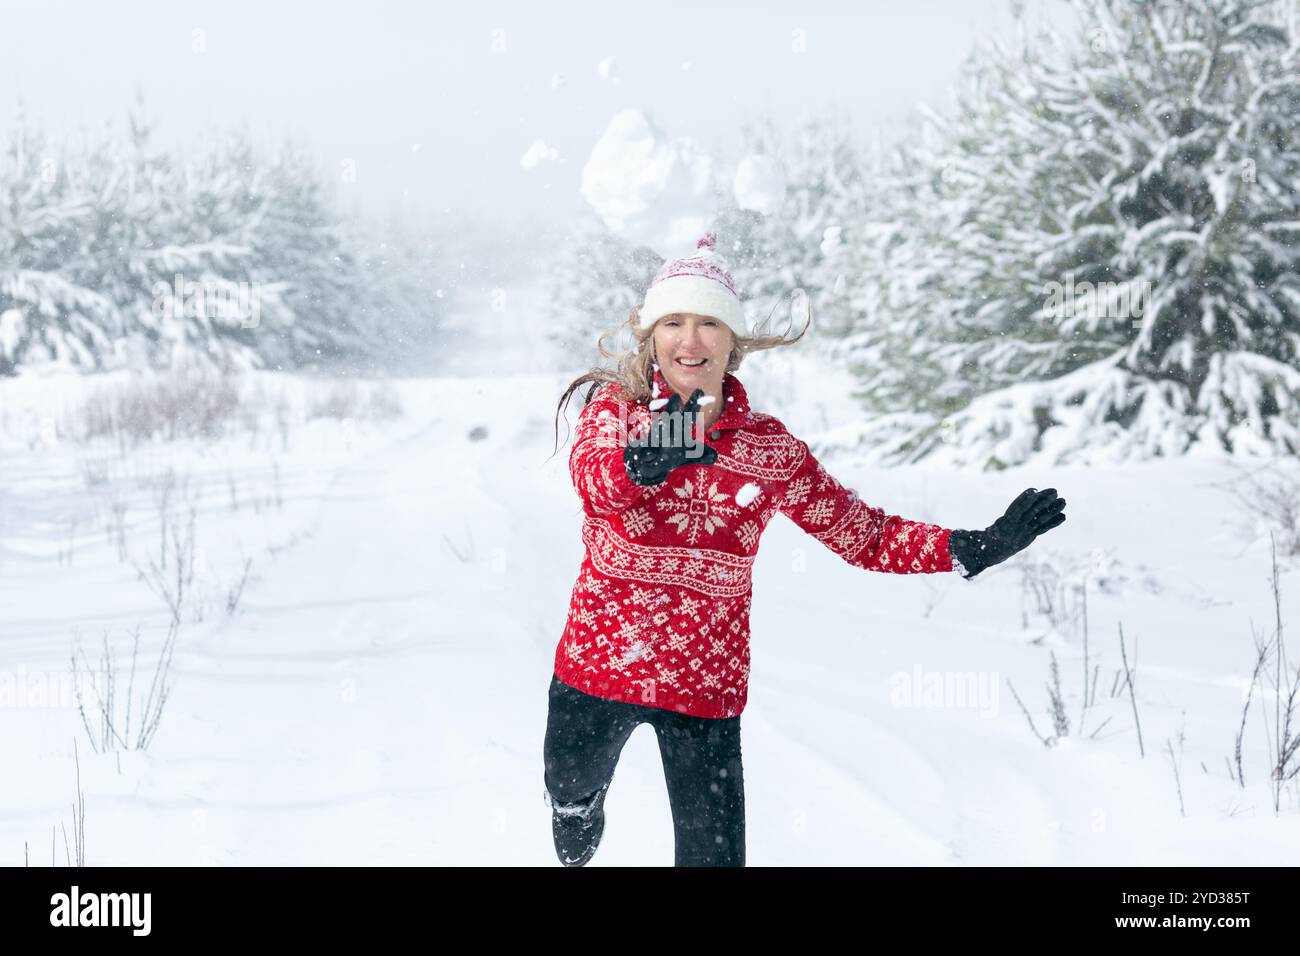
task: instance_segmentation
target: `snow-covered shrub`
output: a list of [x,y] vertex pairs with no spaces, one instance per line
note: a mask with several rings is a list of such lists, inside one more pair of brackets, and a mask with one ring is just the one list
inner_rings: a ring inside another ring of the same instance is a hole
[[75,440],[86,442],[105,437],[124,445],[134,445],[157,438],[168,441],[184,438],[214,439],[223,435],[231,424],[240,421],[241,394],[238,379],[234,374],[199,365],[188,364],[160,373],[144,372],[126,382],[94,386],[84,401],[69,417],[64,431]]
[[1036,547],[1031,551],[1018,556],[1007,566],[1020,572],[1022,624],[1027,629],[1032,618],[1044,619],[1051,629],[1065,636],[1078,632],[1083,618],[1086,599],[1092,595],[1116,597],[1139,593],[1160,594],[1165,590],[1157,577],[1143,564],[1132,567],[1108,550],[1099,548],[1087,553],[1069,554]]
[[1057,562],[1049,558],[1036,558],[1025,555],[1016,563],[1021,575],[1022,624],[1028,628],[1030,615],[1044,617],[1052,629],[1064,633],[1080,622],[1082,582],[1062,569]]
[[401,416],[404,411],[399,394],[393,387],[383,382],[369,386],[366,417],[378,421],[392,420]]
[[313,400],[307,410],[307,419],[328,418],[338,420],[367,420],[384,421],[399,417],[402,413],[401,401],[395,390],[385,383],[377,383],[363,388],[355,382],[349,380],[333,384],[324,394]]
[[1060,669],[1054,652],[1049,652],[1049,679],[1045,686],[1047,698],[1047,703],[1044,709],[1051,721],[1052,733],[1046,736],[1039,731],[1027,707],[1009,679],[1008,686],[1017,704],[1024,715],[1032,733],[1047,747],[1055,746],[1061,739],[1071,735],[1071,725],[1068,715],[1064,692],[1061,685]]
[[[1286,623],[1283,616],[1279,565],[1275,549],[1271,555],[1271,581],[1273,620],[1272,633],[1265,637],[1255,636],[1255,661],[1236,734],[1233,762],[1237,783],[1243,788],[1247,785],[1243,757],[1243,743],[1251,704],[1257,693],[1261,700],[1260,711],[1267,743],[1268,776],[1275,812],[1280,809],[1283,788],[1295,782],[1300,775],[1300,666],[1291,664],[1285,647]],[[1268,696],[1273,696],[1273,707],[1269,707]]]
[[152,662],[151,673],[136,674],[140,659],[140,628],[134,628],[128,671],[118,662],[118,652],[110,640],[108,631],[104,632],[98,668],[92,669],[79,640],[75,645],[71,657],[71,666],[78,709],[88,738],[96,753],[136,750],[147,750],[157,732],[174,678],[170,670],[175,643],[180,624],[178,617],[173,617],[162,645]]
[[1274,466],[1243,475],[1232,484],[1232,490],[1242,506],[1245,515],[1251,525],[1263,524],[1266,529],[1273,532],[1279,555],[1287,558],[1300,556],[1300,478],[1294,471],[1286,472]]

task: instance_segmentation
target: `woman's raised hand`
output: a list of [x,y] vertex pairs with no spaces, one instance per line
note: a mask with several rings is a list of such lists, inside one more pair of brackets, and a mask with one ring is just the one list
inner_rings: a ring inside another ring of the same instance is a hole
[[950,552],[966,570],[965,577],[971,578],[987,567],[1005,560],[1026,547],[1039,535],[1064,522],[1065,499],[1059,498],[1054,488],[1040,490],[1028,488],[1011,503],[1004,515],[983,531],[953,530],[949,538]]
[[[653,415],[650,430],[644,439],[638,440],[630,436],[624,452],[624,464],[631,480],[639,485],[647,486],[662,483],[671,471],[683,465],[693,464],[710,465],[716,461],[717,451],[708,445],[689,441],[699,414],[699,402],[705,391],[697,387],[683,409],[680,396],[674,393],[663,410]],[[672,427],[674,423],[680,425],[676,430]]]

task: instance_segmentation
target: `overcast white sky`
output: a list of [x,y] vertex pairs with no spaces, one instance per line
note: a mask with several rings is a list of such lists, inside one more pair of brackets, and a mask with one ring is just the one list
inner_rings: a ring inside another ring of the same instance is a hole
[[[741,120],[767,109],[786,130],[806,114],[839,108],[859,121],[864,131],[903,116],[922,100],[941,102],[974,38],[1011,31],[1009,0],[861,0],[857,2],[507,2],[306,2],[143,0],[120,3],[47,1],[12,5],[0,36],[0,116],[8,123],[21,96],[30,115],[50,130],[71,131],[111,120],[119,130],[138,87],[167,145],[214,135],[246,123],[260,138],[298,137],[337,175],[348,202],[378,213],[393,205],[474,210],[495,218],[562,216],[580,202],[577,191],[581,165],[611,116],[624,107],[642,107],[668,136],[693,136],[708,149],[734,147]],[[557,149],[565,161],[525,173],[519,159],[538,137]],[[1058,0],[1028,0],[1028,17],[1065,18]],[[618,83],[599,75],[597,65],[608,56],[616,60]],[[794,30],[805,31],[807,52],[792,52]],[[351,160],[357,181],[346,183],[340,171]],[[557,72],[567,83],[552,89]]]

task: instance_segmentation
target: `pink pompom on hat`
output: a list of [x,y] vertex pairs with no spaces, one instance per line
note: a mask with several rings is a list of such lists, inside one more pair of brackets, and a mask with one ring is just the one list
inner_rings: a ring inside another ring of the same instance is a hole
[[709,232],[697,244],[697,252],[690,256],[668,261],[657,272],[650,284],[640,311],[640,326],[647,329],[664,316],[676,313],[689,313],[711,316],[723,322],[738,336],[748,335],[741,301],[727,263],[715,250],[716,234]]

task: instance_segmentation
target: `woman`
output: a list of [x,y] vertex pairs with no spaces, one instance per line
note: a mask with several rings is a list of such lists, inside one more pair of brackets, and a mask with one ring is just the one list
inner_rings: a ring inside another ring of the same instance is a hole
[[564,865],[581,866],[592,857],[604,829],[603,803],[623,745],[639,723],[650,723],[656,730],[674,822],[676,865],[745,865],[744,802],[739,722],[747,697],[751,571],[762,531],[778,510],[849,563],[867,570],[900,573],[958,572],[968,579],[1024,548],[1038,535],[1066,520],[1055,489],[1026,489],[995,524],[982,531],[955,530],[887,514],[837,482],[777,418],[751,409],[744,389],[733,373],[750,351],[792,344],[801,337],[748,336],[734,282],[708,234],[694,256],[665,263],[628,321],[636,341],[614,372],[596,369],[572,382],[556,409],[558,414],[581,383],[592,382],[570,457],[571,478],[583,504],[585,553],[554,663],[544,748],[544,796],[551,809],[555,849]]

